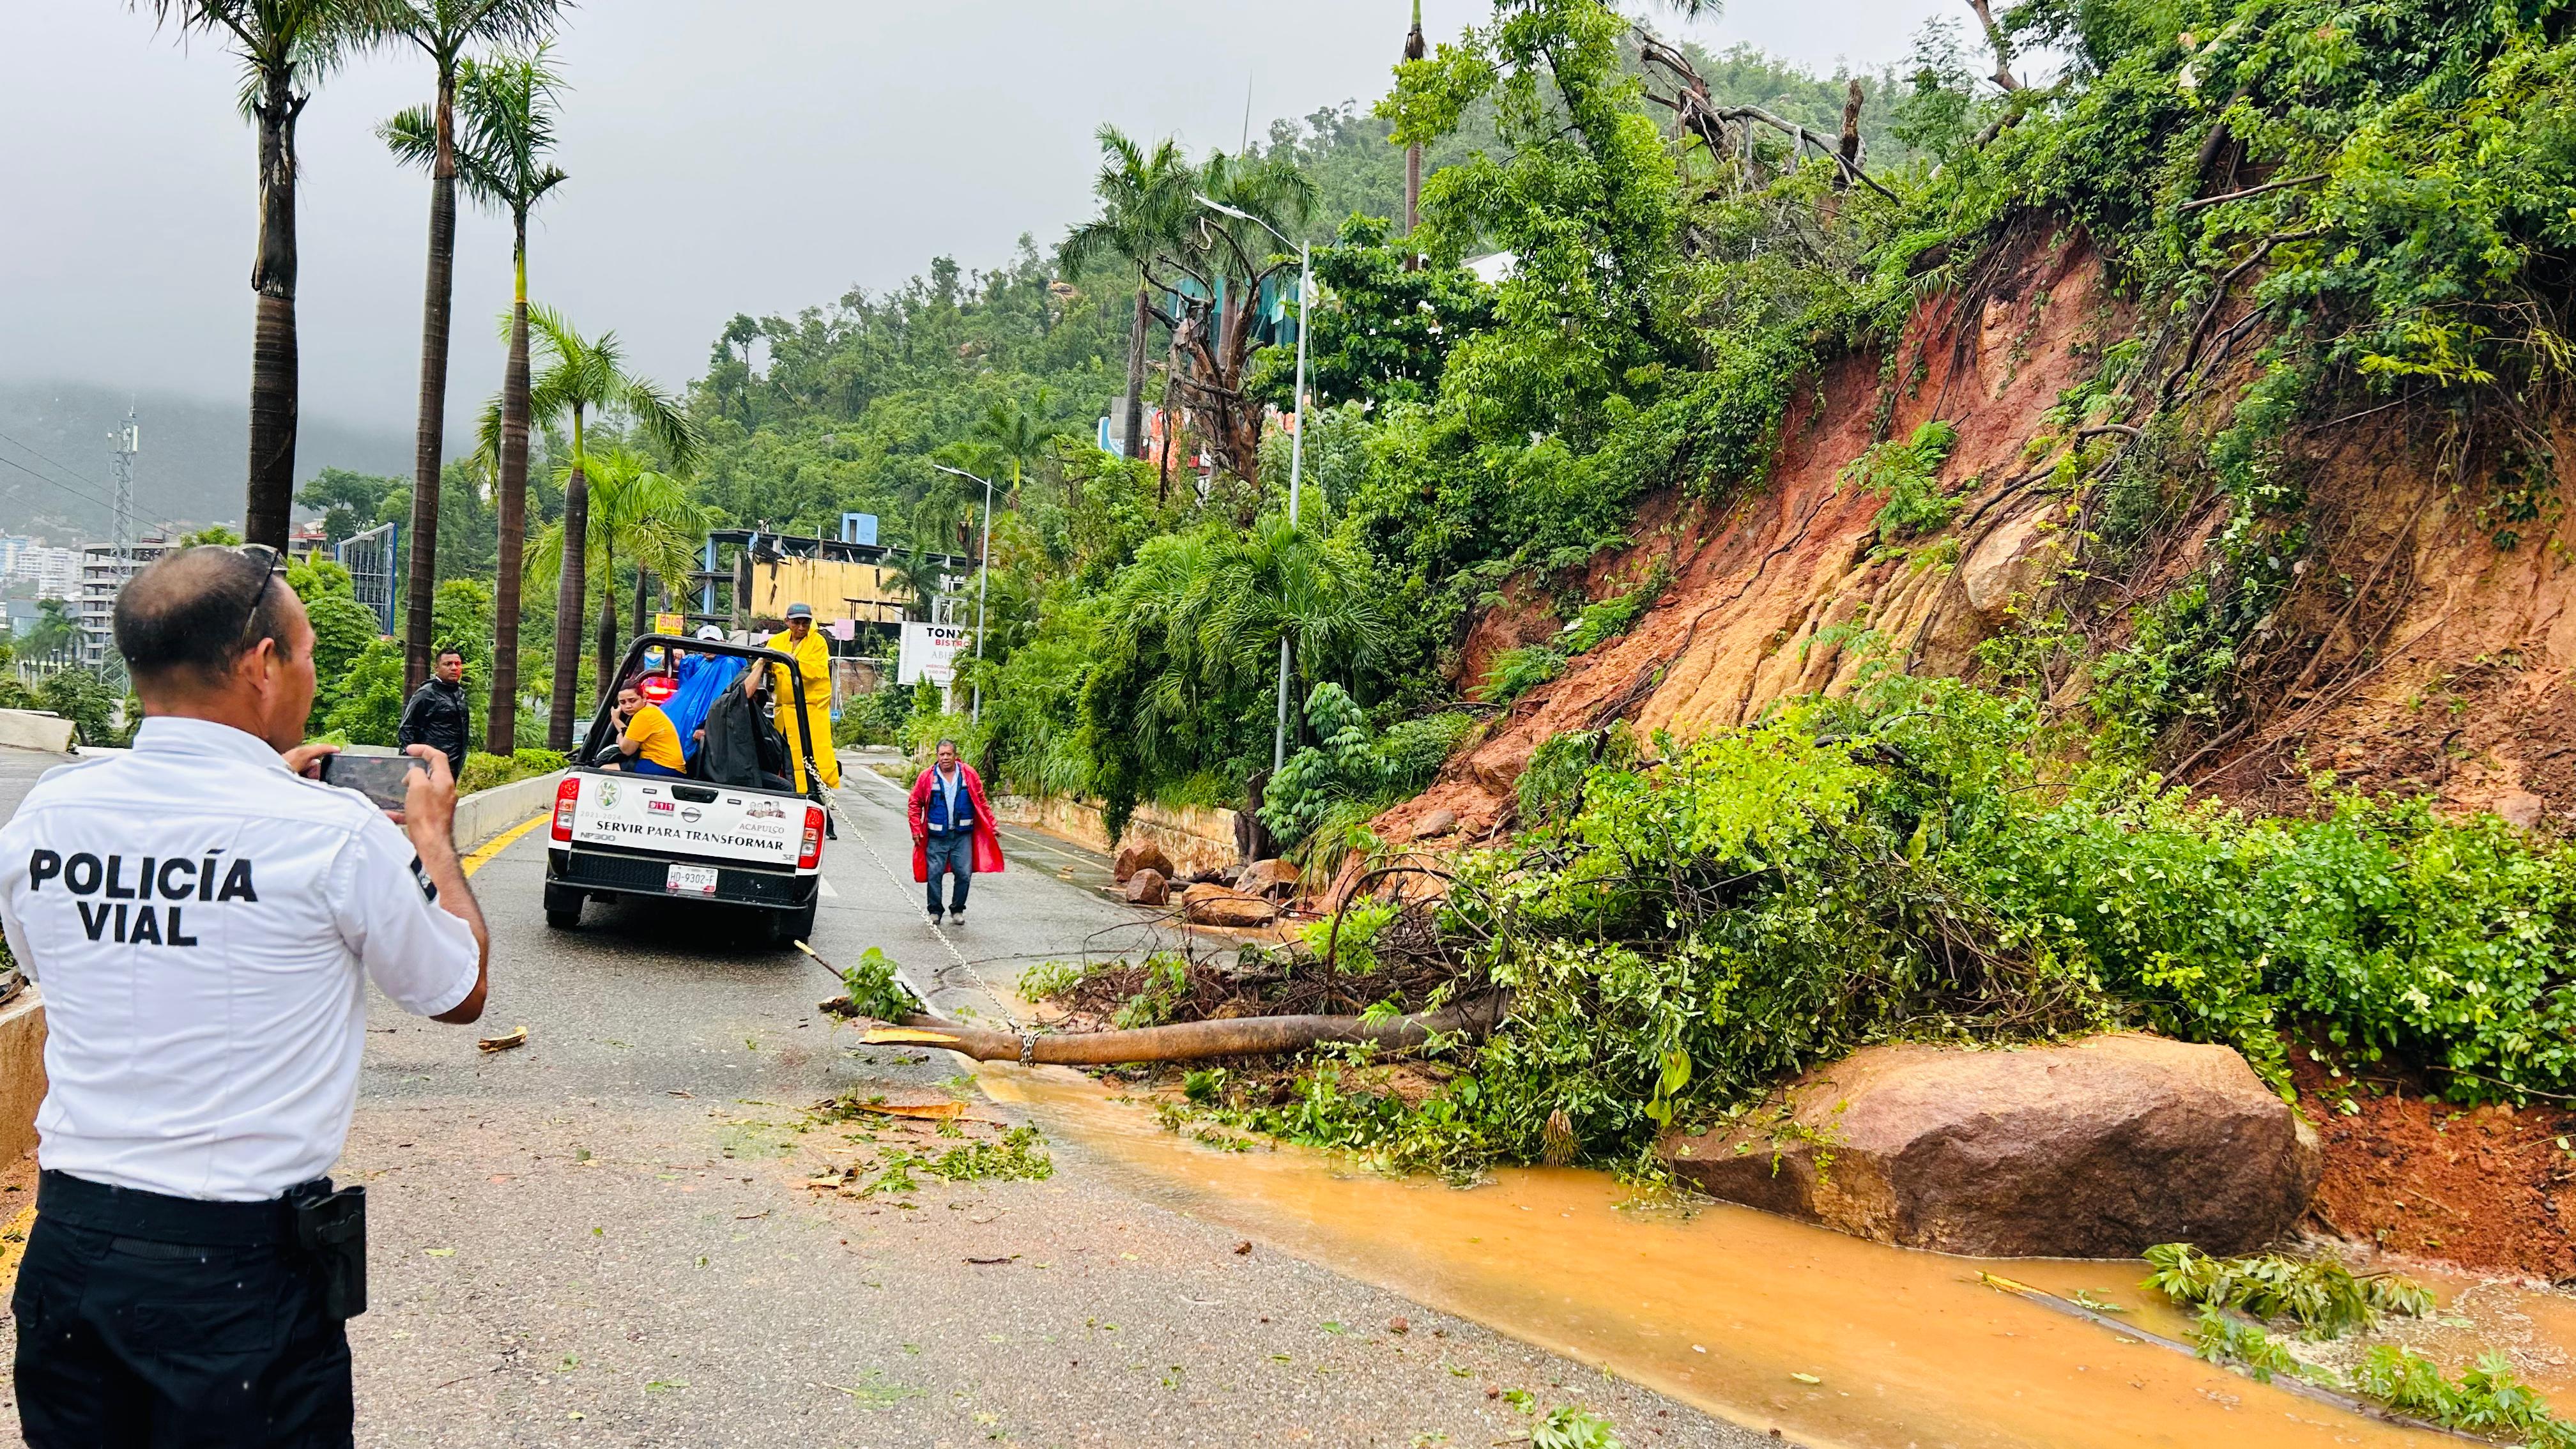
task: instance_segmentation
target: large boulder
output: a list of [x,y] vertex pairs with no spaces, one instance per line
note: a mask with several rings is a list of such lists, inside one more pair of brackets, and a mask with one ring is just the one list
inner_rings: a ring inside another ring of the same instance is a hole
[[1163,872],[1150,868],[1141,868],[1128,877],[1124,889],[1124,897],[1129,903],[1143,906],[1160,907],[1166,904],[1168,895],[1168,882]]
[[1724,1131],[1667,1135],[1658,1148],[1676,1175],[1714,1196],[1900,1245],[1982,1256],[2134,1257],[2151,1244],[2185,1240],[2215,1252],[2249,1251],[2289,1231],[2306,1210],[2322,1166],[2318,1137],[2228,1048],[2117,1033],[2049,1048],[1977,1050],[1913,1045],[1876,1047],[1811,1071]]
[[2028,593],[2063,556],[2051,534],[2051,519],[2046,508],[2034,508],[1995,527],[1972,548],[1957,570],[1960,586],[1970,608],[1988,622],[1999,620],[2017,595]]
[[1285,860],[1274,858],[1254,862],[1247,866],[1235,883],[1237,890],[1274,899],[1285,899],[1295,894],[1301,882],[1301,872]]
[[1198,886],[1187,892],[1183,904],[1185,919],[1194,925],[1234,928],[1256,928],[1269,925],[1279,914],[1279,906],[1264,898],[1212,886]]
[[1149,869],[1157,872],[1168,880],[1175,872],[1172,863],[1160,846],[1149,840],[1120,847],[1115,856],[1113,873],[1116,880],[1126,882],[1139,871]]

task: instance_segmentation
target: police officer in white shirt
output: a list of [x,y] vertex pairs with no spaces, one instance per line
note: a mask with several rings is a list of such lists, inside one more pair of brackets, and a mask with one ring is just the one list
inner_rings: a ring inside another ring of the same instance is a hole
[[270,549],[193,547],[154,562],[120,592],[112,626],[147,712],[130,753],[49,771],[0,832],[0,915],[12,950],[46,997],[48,1091],[39,1112],[39,1212],[15,1287],[15,1384],[25,1441],[34,1449],[135,1445],[348,1446],[354,1439],[350,1358],[342,1320],[364,1307],[362,1197],[327,1180],[352,1118],[364,1033],[366,979],[401,1008],[445,1022],[474,1022],[486,1000],[486,933],[451,840],[454,788],[446,759],[419,745],[399,825],[357,793],[298,776],[333,747],[299,744],[315,688],[312,627]]

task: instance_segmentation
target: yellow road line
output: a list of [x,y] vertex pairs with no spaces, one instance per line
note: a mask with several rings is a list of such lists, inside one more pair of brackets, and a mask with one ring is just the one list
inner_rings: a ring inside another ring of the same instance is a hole
[[477,848],[462,860],[462,871],[469,877],[509,846],[539,826],[547,823],[553,816],[551,808],[547,812],[510,829]]
[[[0,1227],[0,1302],[5,1302],[12,1290],[36,1214],[36,1207],[31,1203]],[[467,855],[462,862],[463,873],[470,876],[513,843],[553,817],[550,810],[504,832]]]

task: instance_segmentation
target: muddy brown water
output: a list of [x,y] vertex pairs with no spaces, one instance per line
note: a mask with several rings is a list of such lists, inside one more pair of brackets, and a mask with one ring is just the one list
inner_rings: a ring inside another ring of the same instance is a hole
[[1161,1197],[1202,1218],[1231,1224],[1350,1275],[1650,1387],[1722,1418],[1802,1444],[1870,1449],[2186,1446],[2429,1446],[2462,1442],[2352,1417],[1985,1287],[1976,1278],[1986,1268],[2066,1296],[2081,1290],[2125,1307],[2141,1326],[2180,1337],[2187,1323],[2137,1290],[2142,1263],[2055,1260],[1982,1261],[1893,1248],[1726,1204],[1679,1209],[1642,1203],[1605,1174],[1580,1170],[1511,1169],[1470,1190],[1367,1173],[1296,1148],[1220,1153],[1163,1130],[1149,1112],[1068,1071],[987,1065],[978,1078],[995,1100],[1026,1107],[1050,1130],[1160,1187]]

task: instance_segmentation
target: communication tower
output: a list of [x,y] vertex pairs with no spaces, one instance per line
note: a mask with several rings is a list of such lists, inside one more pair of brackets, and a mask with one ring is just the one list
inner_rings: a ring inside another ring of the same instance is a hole
[[[132,462],[139,449],[139,422],[131,406],[121,427],[110,436],[112,447],[112,537],[115,579],[119,591],[135,572],[135,537],[132,474]],[[100,663],[111,683],[121,688],[126,683],[123,657],[110,647]]]

